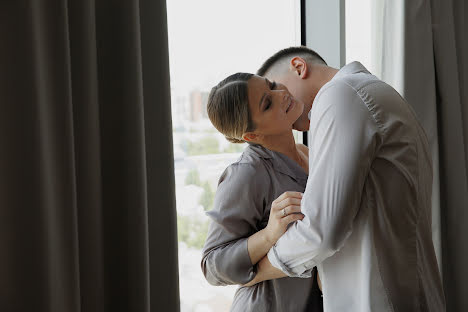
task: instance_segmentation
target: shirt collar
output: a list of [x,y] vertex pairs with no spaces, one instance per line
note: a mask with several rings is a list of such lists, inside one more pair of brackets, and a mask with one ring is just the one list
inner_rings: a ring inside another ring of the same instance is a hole
[[308,174],[295,161],[291,159],[287,156],[279,152],[274,151],[267,149],[260,145],[253,144],[249,144],[249,146],[245,149],[244,153],[245,153],[259,157],[263,159],[267,159],[271,161],[273,169],[278,172],[288,175],[296,181],[302,181],[307,180]]
[[364,73],[370,74],[370,73],[360,62],[356,61],[354,61],[342,67],[335,75],[331,80],[338,79],[346,75],[359,73],[363,72]]
[[[357,61],[354,61],[342,67],[335,75],[330,81],[332,81],[340,78],[347,75],[359,73],[365,73],[370,74],[370,73],[361,63]],[[311,115],[312,109],[311,109],[308,114],[309,121],[311,119]]]

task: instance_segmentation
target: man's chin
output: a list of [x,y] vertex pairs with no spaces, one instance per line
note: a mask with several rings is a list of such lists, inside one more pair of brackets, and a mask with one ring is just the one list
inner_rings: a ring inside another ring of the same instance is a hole
[[310,122],[298,122],[293,124],[293,129],[299,131],[308,131],[310,127]]
[[305,116],[300,116],[300,117],[293,125],[293,129],[294,129],[298,131],[308,131],[310,127],[310,121],[307,117],[303,118]]

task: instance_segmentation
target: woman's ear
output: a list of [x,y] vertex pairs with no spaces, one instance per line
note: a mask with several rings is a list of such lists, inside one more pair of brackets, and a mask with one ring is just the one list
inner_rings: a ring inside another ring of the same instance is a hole
[[296,56],[297,57],[293,57],[290,62],[291,69],[295,72],[295,75],[297,75],[302,79],[303,79],[307,78],[309,69],[307,63],[303,58]]
[[256,133],[252,132],[247,132],[242,135],[243,140],[247,142],[256,142],[256,141],[258,137],[258,135]]

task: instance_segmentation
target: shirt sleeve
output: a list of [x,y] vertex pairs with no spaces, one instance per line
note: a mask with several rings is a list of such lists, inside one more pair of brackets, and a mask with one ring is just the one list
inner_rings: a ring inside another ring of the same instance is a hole
[[268,258],[272,265],[290,276],[309,277],[312,268],[337,252],[344,244],[353,229],[353,221],[358,212],[366,178],[369,172],[372,160],[380,140],[379,128],[372,112],[372,103],[344,82],[329,86],[318,95],[314,103],[311,119],[311,136],[309,156],[309,177],[301,204],[301,209],[305,216],[303,220],[295,223],[288,230],[269,251]]
[[203,273],[208,282],[213,285],[221,285],[244,284],[252,280],[256,274],[256,266],[252,264],[248,253],[247,242],[248,237],[259,230],[259,226],[263,218],[263,212],[265,208],[265,188],[269,185],[266,173],[251,164],[234,164],[227,168],[221,177],[215,197],[213,210],[207,213],[212,220],[205,245],[203,249],[201,265]]

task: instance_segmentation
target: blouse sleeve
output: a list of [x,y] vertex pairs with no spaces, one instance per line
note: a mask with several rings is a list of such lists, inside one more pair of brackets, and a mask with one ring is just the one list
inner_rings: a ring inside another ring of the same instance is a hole
[[237,163],[228,167],[221,176],[215,197],[213,209],[207,213],[212,220],[202,254],[201,267],[207,281],[213,285],[245,284],[253,279],[256,274],[256,267],[252,264],[248,253],[247,242],[248,237],[259,230],[259,224],[262,220],[264,211],[266,207],[266,190],[269,186],[268,174],[263,169],[251,164]]

